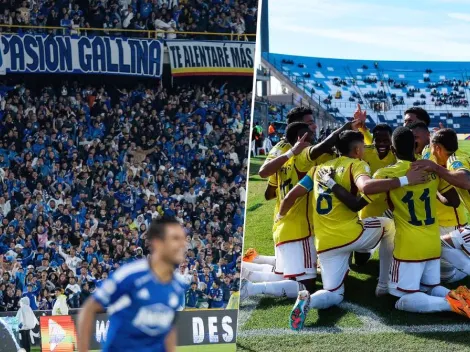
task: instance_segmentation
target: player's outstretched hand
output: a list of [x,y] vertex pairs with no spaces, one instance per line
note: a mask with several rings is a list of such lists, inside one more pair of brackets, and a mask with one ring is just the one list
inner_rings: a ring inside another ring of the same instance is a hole
[[423,170],[429,172],[435,172],[438,165],[432,161],[430,160],[419,160],[412,163],[412,169],[417,170]]
[[361,108],[360,104],[357,104],[357,108],[353,116],[354,120],[357,120],[363,123],[366,121],[367,115],[366,110],[362,111]]
[[406,175],[408,180],[408,185],[413,185],[425,183],[428,179],[428,174],[423,168],[415,169],[413,168],[408,171]]
[[296,143],[291,149],[294,155],[299,155],[302,150],[311,145],[311,143],[306,141],[306,139],[308,135],[307,131]]

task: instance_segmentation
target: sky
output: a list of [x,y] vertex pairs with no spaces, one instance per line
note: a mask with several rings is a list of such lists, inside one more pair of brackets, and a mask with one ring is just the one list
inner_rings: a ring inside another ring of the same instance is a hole
[[270,0],[269,5],[269,18],[270,52],[303,56],[335,58],[412,61],[470,61],[470,0],[319,0]]

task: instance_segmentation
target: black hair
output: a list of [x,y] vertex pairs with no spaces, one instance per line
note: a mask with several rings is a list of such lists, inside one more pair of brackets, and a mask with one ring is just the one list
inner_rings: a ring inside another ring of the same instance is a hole
[[394,130],[392,137],[392,141],[395,152],[398,158],[403,160],[412,161],[414,160],[415,143],[415,139],[413,134],[411,130],[407,127],[399,126]]
[[296,107],[290,110],[286,116],[287,120],[287,124],[290,124],[294,122],[303,122],[303,119],[305,115],[313,114],[313,111],[309,108],[301,106],[300,107]]
[[432,138],[432,143],[435,144],[440,144],[451,154],[458,150],[458,140],[456,132],[453,129],[447,128],[443,129],[441,129],[436,132]]
[[427,111],[424,109],[420,107],[412,107],[408,109],[407,109],[404,114],[405,115],[409,113],[415,114],[419,120],[423,122],[428,126],[430,125],[430,117]]
[[293,146],[297,141],[300,136],[301,138],[301,132],[303,136],[303,133],[308,132],[309,127],[307,123],[301,122],[293,122],[287,126],[285,134],[287,141]]
[[364,142],[364,137],[362,133],[358,131],[353,131],[349,130],[341,133],[338,139],[336,146],[337,150],[339,151],[341,155],[345,156],[349,154],[352,149],[354,144],[358,142]]
[[149,240],[158,239],[163,240],[165,236],[166,232],[166,227],[170,225],[180,225],[180,224],[175,218],[171,217],[163,217],[165,218],[158,219],[154,219],[150,225],[147,233],[147,237]]
[[375,134],[382,131],[387,132],[391,135],[392,135],[393,131],[391,127],[387,124],[383,124],[378,124],[373,128],[372,133],[375,139]]
[[411,130],[418,129],[420,129],[425,130],[429,132],[428,126],[423,122],[421,121],[415,121],[405,126]]

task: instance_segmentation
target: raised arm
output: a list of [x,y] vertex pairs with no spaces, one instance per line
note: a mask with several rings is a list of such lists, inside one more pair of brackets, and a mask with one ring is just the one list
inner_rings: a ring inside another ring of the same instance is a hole
[[333,148],[337,141],[339,136],[343,131],[350,130],[353,128],[353,122],[347,122],[341,127],[336,130],[332,133],[325,139],[321,142],[316,145],[309,148],[309,155],[311,160],[315,160],[323,154],[329,152]]
[[287,152],[274,158],[275,159],[268,160],[262,165],[258,173],[259,177],[266,178],[274,174],[292,157],[299,154],[302,150],[311,145],[310,143],[305,141],[309,133],[305,133],[299,141]]

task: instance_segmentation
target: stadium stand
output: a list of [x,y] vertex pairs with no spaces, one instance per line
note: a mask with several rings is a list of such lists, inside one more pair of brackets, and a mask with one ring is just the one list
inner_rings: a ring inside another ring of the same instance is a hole
[[[28,295],[34,309],[52,309],[55,289],[64,289],[71,307],[78,307],[111,272],[121,265],[148,254],[144,231],[153,217],[174,216],[185,226],[188,236],[187,261],[177,270],[188,283],[195,282],[201,294],[197,307],[221,306],[213,299],[221,289],[224,304],[229,300],[231,287],[238,286],[245,200],[246,165],[248,152],[250,95],[240,86],[220,83],[190,84],[165,88],[152,81],[131,87],[121,82],[120,88],[109,88],[102,84],[85,82],[69,76],[70,82],[16,84],[4,82],[0,86],[1,98],[0,121],[0,310],[17,310],[19,298]],[[214,281],[219,282],[219,288],[210,287]]]
[[440,123],[455,130],[459,133],[469,132],[470,122],[468,110],[469,98],[469,64],[465,62],[412,62],[349,60],[294,56],[269,53],[262,53],[263,57],[280,72],[338,120],[342,123],[346,119],[352,117],[358,103],[367,109],[367,126],[371,127],[378,123],[387,123],[394,127],[402,123],[404,110],[412,106],[419,106],[427,110],[431,117],[431,127],[437,127]]
[[[85,1],[81,0],[71,2],[65,1],[52,1],[38,2],[25,0],[14,2],[3,1],[0,5],[0,31],[5,32],[30,33],[54,33],[90,35],[109,35],[111,31],[113,36],[127,36],[142,37],[147,35],[142,31],[153,31],[157,30],[167,32],[157,34],[158,38],[175,39],[249,40],[254,41],[255,37],[244,34],[256,34],[257,1],[253,0],[238,1],[222,0],[160,0],[156,1],[142,0]],[[214,36],[206,33],[225,33],[225,36]],[[135,30],[135,32],[120,32],[118,29]],[[28,26],[37,26],[42,28],[28,28]],[[179,32],[195,32],[193,33],[177,33]]]

